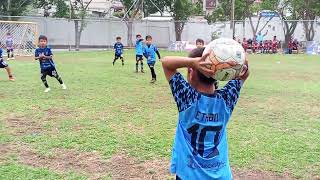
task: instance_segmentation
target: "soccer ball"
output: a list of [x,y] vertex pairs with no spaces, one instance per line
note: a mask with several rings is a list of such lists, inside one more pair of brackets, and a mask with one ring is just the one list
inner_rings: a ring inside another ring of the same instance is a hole
[[245,55],[245,51],[241,45],[236,41],[232,39],[226,38],[219,38],[209,43],[204,51],[204,55],[205,54],[209,53],[207,60],[212,62],[212,66],[208,67],[209,68],[215,71],[214,79],[222,81],[227,81],[235,78],[240,75],[240,74],[246,66],[244,64],[246,59]]

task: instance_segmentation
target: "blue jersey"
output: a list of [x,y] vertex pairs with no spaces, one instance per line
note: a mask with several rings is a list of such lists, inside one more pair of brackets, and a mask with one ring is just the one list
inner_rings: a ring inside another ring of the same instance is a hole
[[232,80],[223,88],[210,95],[201,93],[194,89],[190,85],[183,77],[180,73],[176,73],[170,81],[170,84],[174,98],[178,106],[179,116],[173,148],[171,164],[171,173],[175,174],[184,180],[209,180],[216,179],[231,180],[232,176],[228,156],[227,131],[227,124],[238,99],[243,80]]
[[152,45],[147,45],[144,47],[144,51],[143,54],[147,59],[147,63],[150,64],[155,64],[156,60],[156,54],[158,51],[157,47],[156,46],[151,44]]
[[143,41],[144,40],[140,39],[136,41],[135,50],[136,48],[136,55],[143,55]]
[[[51,57],[51,59],[39,60],[40,64],[40,66],[41,70],[45,70],[51,68],[55,68],[55,65],[52,59]],[[35,50],[35,57],[39,57],[42,54],[46,56],[51,56],[53,55],[50,47],[40,48],[40,47]]]
[[122,55],[123,53],[123,49],[124,47],[122,43],[118,42],[114,44],[114,48],[116,56],[117,55]]

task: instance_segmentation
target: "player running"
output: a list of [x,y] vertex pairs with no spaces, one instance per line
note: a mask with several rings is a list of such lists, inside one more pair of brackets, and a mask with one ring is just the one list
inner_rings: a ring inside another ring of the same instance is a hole
[[13,54],[14,49],[14,45],[13,38],[10,33],[7,33],[6,46],[7,50],[7,54],[8,60],[14,60],[14,52]]
[[121,37],[117,37],[116,40],[117,41],[114,45],[115,57],[113,63],[113,67],[115,63],[118,58],[120,58],[122,62],[122,66],[124,66],[123,50],[124,47],[122,43],[121,42]]
[[[176,179],[189,180],[199,179],[203,180],[222,179],[230,180],[232,177],[228,156],[227,131],[227,125],[239,97],[241,88],[244,82],[247,78],[249,74],[248,70],[241,72],[242,76],[230,81],[221,89],[216,89],[214,85],[216,80],[211,78],[214,74],[212,70],[206,69],[212,62],[205,62],[206,56],[201,56],[205,48],[197,48],[191,52],[190,57],[165,57],[162,61],[164,72],[166,77],[169,82],[172,92],[178,108],[179,114],[172,154],[171,165],[171,173],[176,174]],[[188,68],[187,80],[176,70],[180,68]]]
[[136,43],[135,47],[136,53],[136,73],[138,73],[138,68],[139,70],[138,66],[140,61],[141,67],[141,73],[144,73],[143,66],[143,40],[141,34],[137,34],[136,37]]
[[150,83],[155,83],[157,78],[154,67],[155,67],[156,59],[156,53],[160,61],[161,57],[160,54],[156,46],[152,44],[152,38],[149,34],[147,37],[146,35],[146,46],[144,48],[144,55],[147,59],[147,63],[150,69],[152,77],[152,79]]
[[10,81],[15,81],[15,79],[12,73],[11,69],[5,61],[4,61],[3,57],[2,53],[3,55],[3,51],[0,47],[0,67],[1,69],[5,69],[6,70]]
[[42,34],[39,38],[39,46],[35,51],[35,60],[39,60],[40,64],[41,72],[41,79],[46,88],[44,92],[48,92],[51,90],[47,82],[46,77],[47,76],[53,77],[57,79],[61,85],[62,89],[67,89],[66,85],[63,82],[60,76],[59,76],[55,67],[55,65],[52,58],[53,56],[53,54],[51,50],[52,49],[47,46],[47,37],[43,35]]

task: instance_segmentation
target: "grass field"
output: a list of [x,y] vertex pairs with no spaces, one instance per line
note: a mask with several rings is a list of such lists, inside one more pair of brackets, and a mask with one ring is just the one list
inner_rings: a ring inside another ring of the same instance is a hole
[[[168,85],[164,77],[160,63],[157,63],[158,82],[150,84],[150,73],[148,69],[145,74],[134,74],[135,64],[132,50],[125,54],[126,66],[121,68],[120,61],[112,68],[113,52],[72,52],[56,53],[55,60],[59,72],[68,87],[66,91],[61,90],[56,79],[48,78],[52,91],[47,94],[43,93],[44,88],[39,77],[39,64],[35,61],[23,59],[9,62],[18,81],[9,82],[4,71],[0,72],[0,179],[131,179],[174,179],[168,173],[171,150],[177,118],[177,110]],[[251,75],[242,90],[240,98],[228,127],[228,136],[230,161],[237,179],[249,179],[253,177],[264,179],[296,179],[320,179],[320,87],[320,58],[315,56],[250,55]],[[176,53],[162,52],[162,56],[167,55],[187,55],[184,53]]]

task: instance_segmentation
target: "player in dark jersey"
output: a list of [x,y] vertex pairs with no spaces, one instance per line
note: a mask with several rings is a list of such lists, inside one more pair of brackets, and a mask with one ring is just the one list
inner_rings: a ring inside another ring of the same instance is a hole
[[123,51],[124,46],[123,45],[121,42],[121,37],[117,37],[116,40],[117,41],[114,45],[115,57],[113,62],[113,66],[115,64],[116,60],[120,58],[122,62],[122,66],[124,66],[124,62]]
[[[216,80],[212,78],[207,78],[213,76],[214,72],[206,67],[213,64],[204,60],[208,55],[202,56],[204,48],[197,48],[190,53],[189,57],[165,57],[162,61],[164,72],[166,77],[169,82],[179,113],[172,154],[171,165],[171,173],[176,175],[176,179],[189,180],[210,180],[214,179],[231,180],[232,176],[228,155],[227,130],[227,126],[240,94],[241,87],[249,75],[248,67],[246,68],[237,79],[229,81],[222,89],[216,89],[214,84]],[[187,80],[176,70],[180,68],[188,68]]]
[[53,77],[57,79],[61,85],[62,89],[67,89],[66,85],[63,82],[61,78],[58,74],[54,63],[52,58],[53,56],[53,54],[51,50],[52,49],[47,46],[47,37],[43,35],[42,34],[39,38],[39,46],[35,51],[35,60],[38,60],[40,64],[41,72],[41,79],[46,88],[44,92],[48,92],[51,90],[47,82],[46,77],[47,76]]
[[139,61],[141,65],[141,72],[144,73],[143,66],[143,40],[141,34],[137,34],[136,37],[136,42],[135,46],[136,54],[136,72],[137,74],[139,69],[138,67],[139,65]]
[[152,38],[149,34],[147,37],[146,35],[146,46],[144,48],[144,53],[143,53],[146,59],[147,59],[147,63],[150,69],[152,77],[152,79],[150,83],[155,83],[157,79],[157,77],[155,71],[156,55],[157,55],[160,61],[161,57],[160,54],[156,46],[152,44]]
[[[3,56],[3,51],[0,47],[0,69],[4,69],[6,70],[10,81],[15,81],[15,79],[12,73],[12,71],[8,64],[4,61]],[[1,46],[1,41],[0,44]]]

